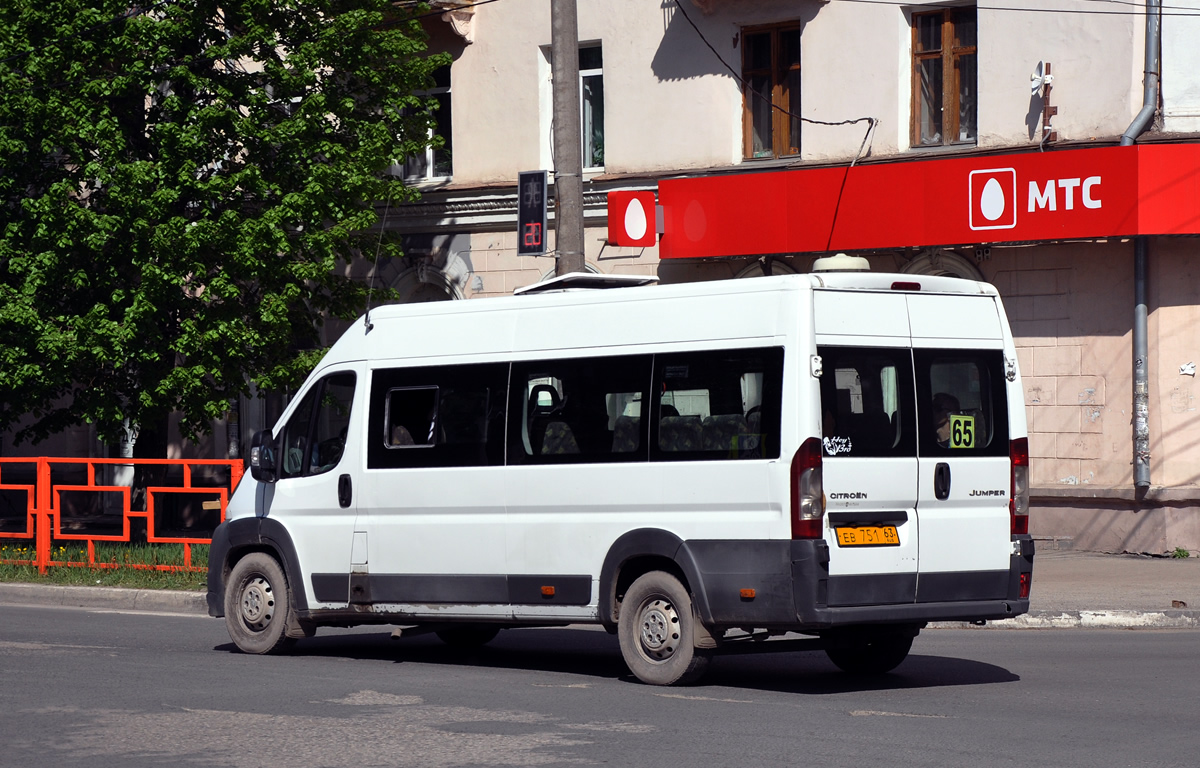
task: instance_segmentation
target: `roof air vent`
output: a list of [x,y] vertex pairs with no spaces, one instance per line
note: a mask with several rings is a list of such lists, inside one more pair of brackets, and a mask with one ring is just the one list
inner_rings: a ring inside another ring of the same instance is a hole
[[835,255],[816,259],[811,268],[811,272],[856,272],[869,271],[870,267],[867,259],[863,257],[851,256],[844,253],[839,253]]

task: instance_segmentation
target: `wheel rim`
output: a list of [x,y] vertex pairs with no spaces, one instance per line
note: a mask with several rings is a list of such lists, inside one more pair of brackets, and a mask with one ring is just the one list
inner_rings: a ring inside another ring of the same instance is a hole
[[274,615],[275,601],[272,588],[269,582],[261,576],[256,576],[247,580],[242,589],[239,602],[241,619],[246,626],[259,632],[269,624]]
[[649,660],[655,662],[664,662],[670,659],[678,649],[680,624],[678,614],[673,604],[663,597],[653,596],[644,601],[638,611],[639,650]]

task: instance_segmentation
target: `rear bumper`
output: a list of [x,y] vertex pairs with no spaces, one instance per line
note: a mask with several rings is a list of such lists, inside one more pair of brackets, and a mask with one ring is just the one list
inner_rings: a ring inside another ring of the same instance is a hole
[[[1019,554],[1011,555],[1009,570],[929,574],[923,581],[920,574],[882,574],[850,577],[844,581],[829,575],[829,549],[822,540],[779,541],[771,540],[735,541],[694,540],[685,542],[676,558],[691,578],[696,607],[702,622],[710,628],[765,628],[799,630],[818,630],[848,625],[999,620],[1029,612],[1029,597],[1021,597],[1022,573],[1027,581],[1032,577],[1034,546],[1029,536],[1017,536]],[[742,596],[747,589],[755,590],[752,598]]]

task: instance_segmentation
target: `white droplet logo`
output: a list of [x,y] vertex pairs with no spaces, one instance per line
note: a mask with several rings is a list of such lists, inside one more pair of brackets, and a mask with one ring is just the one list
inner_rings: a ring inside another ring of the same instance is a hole
[[1003,215],[1005,208],[1005,198],[1003,190],[998,180],[993,177],[986,182],[980,198],[980,209],[984,217],[989,221],[995,221]]
[[642,239],[645,235],[647,231],[647,217],[641,201],[634,197],[630,202],[625,211],[624,224],[625,232],[631,239],[638,240]]

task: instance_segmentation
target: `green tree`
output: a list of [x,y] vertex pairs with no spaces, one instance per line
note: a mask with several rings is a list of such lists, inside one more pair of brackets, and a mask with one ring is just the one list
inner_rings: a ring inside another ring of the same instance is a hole
[[[319,327],[324,317],[352,317],[364,310],[366,286],[346,276],[352,254],[375,255],[376,203],[412,200],[415,193],[385,171],[395,159],[421,150],[429,143],[430,103],[412,92],[428,87],[444,56],[427,56],[417,3],[359,0],[4,0],[0,5],[0,431],[31,417],[16,436],[36,441],[76,423],[94,423],[107,440],[116,441],[123,420],[150,425],[178,410],[186,433],[201,434],[252,381],[264,389],[296,385],[319,359]],[[383,257],[399,255],[396,243],[383,241]]]

